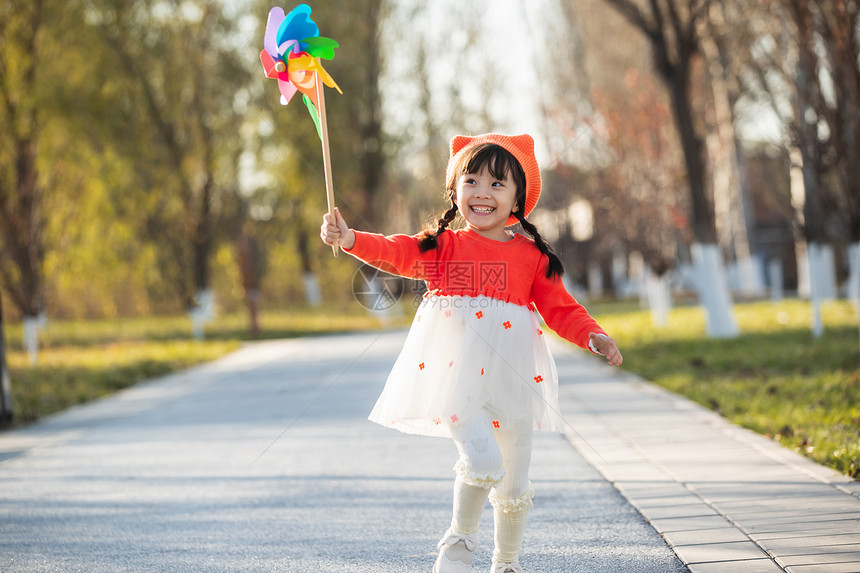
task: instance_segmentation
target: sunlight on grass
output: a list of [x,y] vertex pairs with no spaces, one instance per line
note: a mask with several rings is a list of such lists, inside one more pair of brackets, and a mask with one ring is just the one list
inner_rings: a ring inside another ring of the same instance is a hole
[[38,365],[30,368],[23,352],[13,352],[8,356],[12,381],[12,401],[17,422],[29,422],[71,406],[104,396],[146,379],[160,376],[207,361],[213,360],[240,347],[239,341],[172,341],[168,342],[127,342],[85,347],[59,347],[41,351]]

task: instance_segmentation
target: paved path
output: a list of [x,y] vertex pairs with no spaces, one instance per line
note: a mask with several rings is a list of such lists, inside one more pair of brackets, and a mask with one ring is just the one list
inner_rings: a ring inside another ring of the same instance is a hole
[[[434,559],[435,543],[449,523],[455,447],[447,440],[406,436],[365,421],[406,333],[390,332],[257,343],[217,362],[137,386],[108,399],[74,409],[30,427],[0,435],[0,572],[19,572],[314,572],[428,572]],[[561,435],[538,434],[531,472],[537,493],[521,559],[531,573],[589,572],[682,573],[688,570],[644,518]],[[580,352],[563,351],[556,357],[566,384],[561,392],[567,405],[580,394],[586,401],[586,413],[569,409],[568,418],[583,417],[576,429],[595,447],[622,447],[600,438],[617,405],[611,396],[624,382],[595,383],[608,371]],[[485,511],[475,571],[488,571],[491,546],[491,511]],[[627,495],[635,485],[668,487],[669,478],[648,473],[618,481]],[[608,418],[594,408],[605,406],[599,387],[609,390]],[[617,459],[603,449],[603,460]],[[588,456],[598,455],[583,445]]]
[[860,573],[860,483],[823,467],[763,437],[730,424],[717,415],[675,395],[622,373],[612,372],[592,361],[585,363],[560,362],[560,378],[574,381],[562,388],[562,409],[571,425],[566,434],[600,473],[614,484],[669,543],[694,573],[776,573]]

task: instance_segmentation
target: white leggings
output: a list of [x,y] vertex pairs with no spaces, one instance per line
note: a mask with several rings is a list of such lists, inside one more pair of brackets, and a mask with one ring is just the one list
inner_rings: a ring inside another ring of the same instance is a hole
[[533,489],[528,479],[528,475],[532,446],[532,431],[530,427],[510,428],[495,428],[490,416],[478,416],[452,429],[455,443],[460,455],[455,468],[457,475],[455,482],[451,531],[461,535],[471,535],[477,533],[480,519],[488,497],[493,505],[496,525],[495,538],[494,562],[515,562],[520,548],[526,517],[532,506]]
[[490,415],[480,415],[451,429],[460,456],[455,468],[465,483],[484,488],[492,488],[493,497],[509,500],[518,498],[530,488],[528,476],[532,447],[532,427],[509,428],[495,428]]

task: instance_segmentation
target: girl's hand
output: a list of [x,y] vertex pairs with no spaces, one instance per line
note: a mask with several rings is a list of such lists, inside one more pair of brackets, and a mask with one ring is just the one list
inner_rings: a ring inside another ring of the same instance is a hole
[[606,357],[609,365],[615,366],[619,366],[623,363],[623,358],[614,340],[610,337],[605,335],[591,332],[590,335],[590,341],[600,354]]
[[351,249],[355,243],[355,234],[348,226],[337,208],[334,208],[334,217],[329,213],[324,214],[320,234],[322,241],[328,245],[338,245],[347,250]]

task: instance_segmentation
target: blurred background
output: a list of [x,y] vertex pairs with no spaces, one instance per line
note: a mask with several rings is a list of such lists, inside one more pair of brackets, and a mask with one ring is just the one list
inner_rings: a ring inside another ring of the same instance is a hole
[[[385,233],[416,233],[445,208],[441,197],[448,139],[457,133],[528,132],[535,137],[546,187],[533,220],[565,260],[570,286],[594,297],[646,297],[648,281],[663,279],[678,293],[696,290],[693,246],[716,244],[734,297],[780,297],[785,290],[810,296],[810,258],[821,296],[846,296],[851,284],[850,246],[860,240],[860,85],[857,2],[836,0],[595,0],[481,1],[353,0],[311,3],[322,34],[340,42],[335,59],[325,65],[345,93],[329,92],[327,100],[337,202],[354,228]],[[0,274],[4,317],[92,318],[177,313],[214,304],[222,312],[238,311],[252,299],[266,307],[351,299],[348,283],[354,267],[330,256],[317,237],[325,200],[320,144],[303,105],[280,106],[275,83],[265,78],[258,58],[269,4],[247,0],[1,0],[0,5]]]

